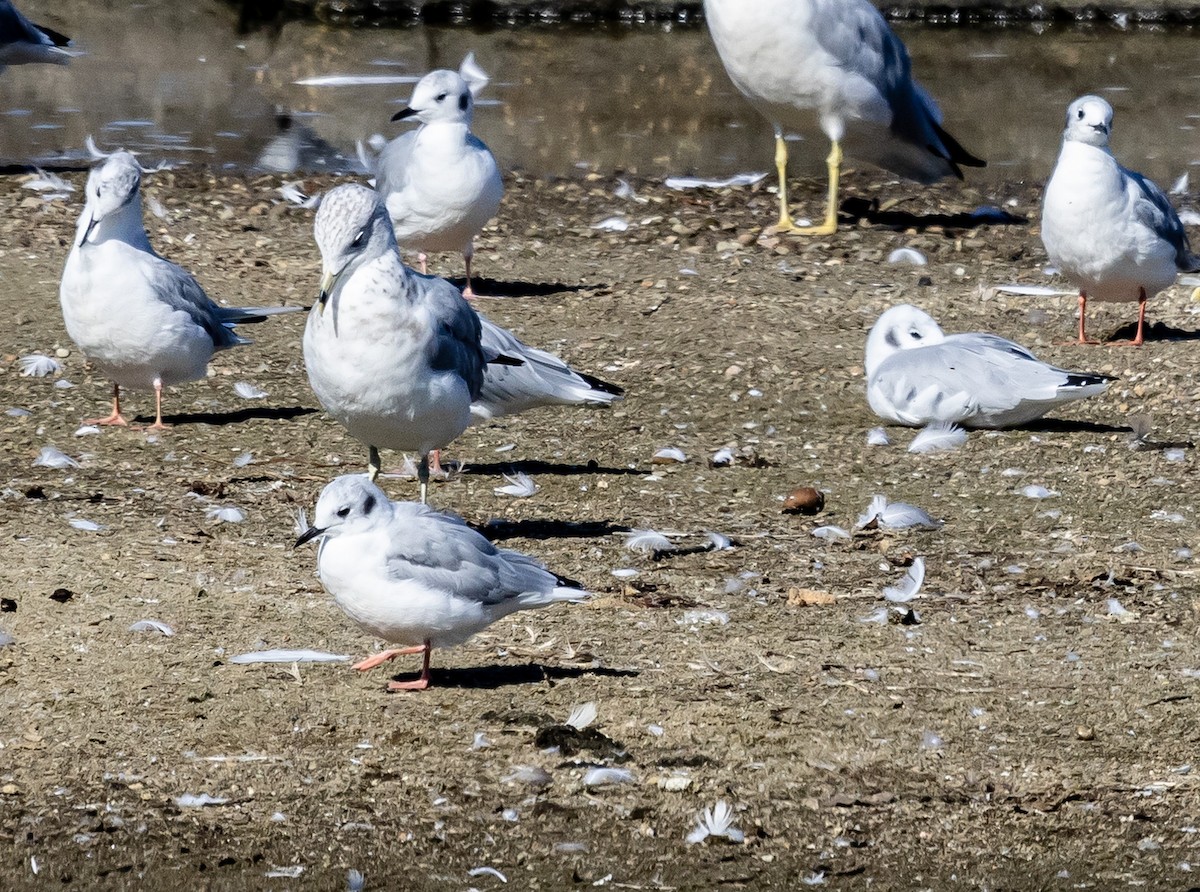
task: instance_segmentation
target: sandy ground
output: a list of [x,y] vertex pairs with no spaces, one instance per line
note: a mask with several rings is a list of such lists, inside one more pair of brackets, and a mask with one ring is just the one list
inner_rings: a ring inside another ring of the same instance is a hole
[[[370,889],[499,890],[498,870],[513,889],[859,889],[1189,888],[1198,851],[1197,718],[1196,456],[1196,310],[1182,286],[1152,303],[1157,338],[1142,349],[1058,346],[1072,334],[1074,299],[996,296],[996,282],[1046,282],[1036,224],[965,228],[951,214],[989,203],[1037,221],[1038,190],[1016,183],[989,195],[954,185],[930,191],[854,172],[848,193],[897,203],[883,216],[818,241],[756,242],[775,200],[764,188],[679,193],[635,182],[642,203],[613,196],[615,181],[511,181],[499,224],[484,234],[477,259],[487,315],[629,392],[614,411],[545,410],[471,429],[450,449],[466,470],[434,488],[432,500],[593,590],[594,602],[510,617],[463,647],[435,654],[434,688],[422,694],[386,694],[392,673],[411,678],[415,660],[361,675],[343,665],[233,665],[231,655],[267,648],[313,648],[358,657],[380,647],[344,618],[316,580],[314,549],[292,550],[294,517],[334,475],[362,468],[365,450],[321,414],[303,375],[300,315],[254,327],[255,345],[217,356],[210,378],[169,392],[167,433],[114,429],[78,436],[81,419],[107,411],[108,388],[66,339],[56,292],[81,199],[46,203],[12,179],[0,183],[0,282],[4,297],[2,406],[29,410],[3,416],[0,625],[17,643],[0,649],[0,886],[7,888],[343,889],[355,869]],[[1025,430],[976,435],[948,455],[907,454],[911,431],[892,429],[892,447],[870,447],[861,360],[866,331],[881,310],[904,300],[923,306],[951,330],[991,329],[1065,365],[1121,376],[1109,393]],[[319,278],[311,213],[276,202],[276,180],[156,174],[143,190],[165,208],[166,220],[147,214],[153,243],[227,303],[308,303]],[[946,523],[939,532],[864,532],[837,544],[810,535],[822,523],[849,527],[876,493],[918,504]],[[881,592],[919,555],[928,567],[913,615],[884,612]],[[701,809],[729,803],[746,841],[684,842]],[[680,551],[654,558],[624,548],[626,528],[673,531]],[[814,518],[781,514],[782,496],[804,484],[826,492],[825,512]],[[16,356],[65,349],[61,376],[20,378]],[[529,500],[492,494],[509,471],[526,470],[542,488]],[[574,705],[593,701],[599,716],[583,733],[561,727]],[[1106,305],[1093,313],[1097,333],[1132,319],[1131,307]],[[591,766],[626,769],[631,782],[586,787]],[[888,265],[889,252],[905,244],[925,252],[928,267]],[[46,444],[80,461],[65,471],[33,465]],[[129,629],[147,617],[170,624],[174,637]],[[815,209],[822,183],[801,182],[796,200]],[[727,445],[739,456],[733,467],[711,468],[707,458]],[[652,464],[660,447],[683,449],[685,464]],[[732,550],[704,550],[710,529],[733,538]],[[209,509],[237,505],[245,522],[219,522]],[[617,214],[632,223],[624,233],[590,228]],[[413,498],[415,483],[386,480],[393,497]],[[147,420],[150,396],[133,393],[128,406]],[[224,803],[189,807],[177,798],[206,794]],[[242,380],[267,392],[256,400],[235,394]],[[1039,501],[1021,493],[1031,485],[1056,493]],[[460,260],[445,256],[437,268],[458,275]]]

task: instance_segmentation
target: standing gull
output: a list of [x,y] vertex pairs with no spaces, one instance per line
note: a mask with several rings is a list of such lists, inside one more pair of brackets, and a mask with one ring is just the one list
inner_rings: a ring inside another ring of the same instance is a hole
[[315,218],[315,237],[322,256],[321,294],[310,313],[302,344],[310,384],[326,411],[369,448],[369,479],[374,480],[380,469],[379,447],[418,452],[421,502],[426,502],[430,453],[455,439],[471,423],[471,404],[480,394],[485,364],[478,317],[455,287],[441,278],[416,275],[402,264],[387,212],[375,191],[347,183],[325,194]]
[[457,72],[441,69],[427,74],[416,84],[408,106],[393,116],[392,121],[414,119],[423,125],[387,143],[376,162],[376,189],[384,198],[400,247],[416,250],[422,273],[426,273],[426,254],[453,250],[463,254],[466,270],[465,297],[475,297],[470,281],[474,239],[498,210],[504,191],[498,164],[487,146],[471,133],[475,96],[489,80],[469,53]]
[[902,425],[955,424],[976,428],[1002,428],[1030,422],[1061,404],[1103,393],[1114,378],[1100,374],[1067,371],[1042,362],[1023,346],[989,333],[969,333],[946,336],[930,315],[906,303],[889,309],[880,316],[869,334],[865,355],[868,402],[877,416]]
[[0,72],[7,66],[36,63],[68,64],[75,54],[66,48],[72,43],[69,38],[49,28],[33,24],[18,11],[9,0],[0,0]]
[[[732,82],[775,127],[780,212],[776,232],[826,236],[836,231],[840,171],[844,141],[847,154],[924,184],[952,175],[962,178],[961,165],[982,167],[986,163],[969,154],[941,126],[942,116],[935,102],[912,77],[907,49],[868,0],[704,0],[704,13],[716,47]],[[802,129],[814,119],[832,143],[827,162],[829,180],[828,203],[823,223],[801,229],[790,218],[786,184],[787,151],[784,130]]]
[[59,285],[61,306],[68,335],[113,383],[112,414],[86,423],[128,425],[121,412],[120,388],[155,390],[156,403],[155,428],[162,429],[162,387],[206,377],[207,365],[214,352],[250,343],[233,332],[233,324],[263,321],[267,316],[302,311],[302,307],[245,308],[223,307],[213,302],[189,272],[154,253],[144,229],[140,196],[141,167],[131,153],[117,151],[90,172],[86,188],[86,203],[77,225],[76,236]]
[[496,621],[516,611],[587,598],[587,593],[522,553],[499,549],[460,519],[411,502],[391,502],[378,487],[359,475],[344,475],[327,484],[318,499],[313,526],[299,536],[296,546],[319,537],[318,568],[322,584],[334,597],[339,607],[365,631],[403,647],[385,650],[354,665],[355,670],[365,671],[404,654],[423,654],[423,666],[418,680],[388,683],[388,690],[422,690],[430,685],[430,649],[458,645]]
[[1143,344],[1145,310],[1148,299],[1174,283],[1179,272],[1200,272],[1200,258],[1191,252],[1186,232],[1166,193],[1144,176],[1121,166],[1109,149],[1113,112],[1108,102],[1098,96],[1084,96],[1069,104],[1061,152],[1044,194],[1041,236],[1051,262],[1079,288],[1078,343],[1099,343],[1086,338],[1085,320],[1087,300],[1138,302],[1138,324],[1132,345]]

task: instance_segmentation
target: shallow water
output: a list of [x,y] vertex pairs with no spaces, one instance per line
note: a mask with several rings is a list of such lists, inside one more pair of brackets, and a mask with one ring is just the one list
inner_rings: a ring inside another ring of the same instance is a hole
[[[539,175],[564,175],[580,169],[609,173],[720,175],[772,166],[771,132],[728,82],[704,29],[578,29],[542,27],[479,33],[463,29],[342,30],[291,22],[276,33],[236,34],[236,14],[218,2],[179,5],[163,0],[112,7],[75,0],[23,4],[30,17],[70,33],[86,55],[69,67],[25,66],[0,74],[0,155],[5,161],[50,164],[82,159],[84,137],[91,132],[103,148],[128,147],[158,157],[240,168],[254,166],[278,132],[276,108],[286,109],[321,142],[296,156],[276,146],[274,157],[303,170],[350,166],[358,139],[401,132],[387,121],[412,90],[408,82],[331,86],[299,85],[297,81],[334,74],[398,80],[438,67],[455,67],[469,49],[494,78],[476,115],[476,130],[506,166]],[[967,172],[973,182],[1045,178],[1055,159],[1065,105],[1082,92],[1101,92],[1116,108],[1115,150],[1124,162],[1168,184],[1200,160],[1197,136],[1200,45],[1192,31],[1057,28],[955,29],[900,25],[919,77],[944,108],[947,128],[967,147],[991,162],[986,172]],[[820,134],[807,136],[793,152],[795,172],[818,171],[827,148]]]

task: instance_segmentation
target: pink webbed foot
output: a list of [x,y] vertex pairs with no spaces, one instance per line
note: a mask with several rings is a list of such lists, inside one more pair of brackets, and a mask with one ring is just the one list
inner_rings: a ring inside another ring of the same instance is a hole
[[429,678],[424,675],[415,680],[406,682],[390,681],[387,686],[387,691],[418,691],[428,689],[430,682]]
[[389,649],[364,659],[357,663],[352,665],[352,669],[362,672],[370,670],[394,659],[398,656],[416,654],[425,652],[425,646],[416,646],[403,648]]
[[130,422],[119,412],[115,412],[107,416],[99,418],[85,419],[82,424],[91,425],[106,425],[129,426]]

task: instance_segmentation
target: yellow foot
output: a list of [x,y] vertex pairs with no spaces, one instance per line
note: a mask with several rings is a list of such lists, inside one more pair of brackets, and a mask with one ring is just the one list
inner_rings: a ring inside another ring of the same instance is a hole
[[827,222],[820,225],[806,226],[802,227],[789,220],[779,222],[766,231],[772,234],[777,234],[803,236],[827,236],[835,234],[837,230],[837,222],[831,223]]

